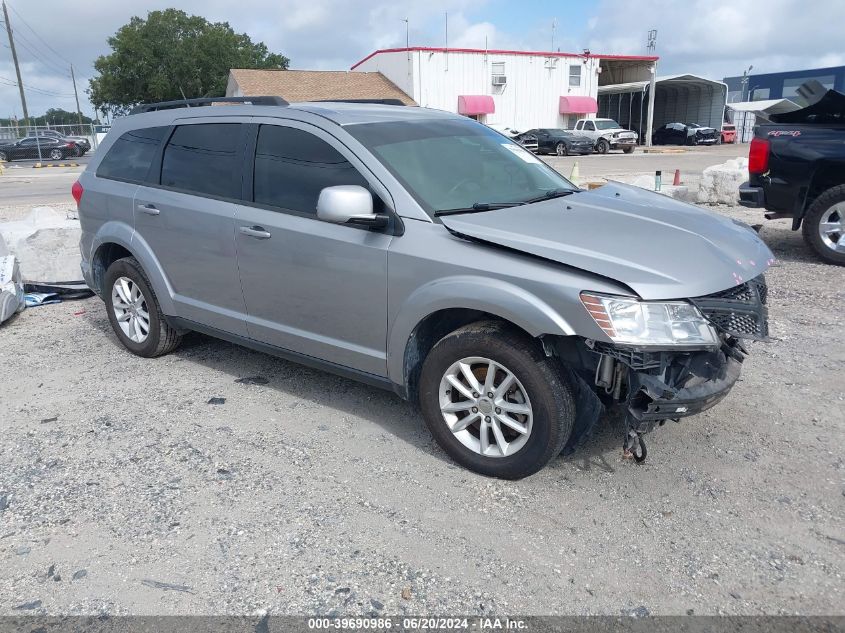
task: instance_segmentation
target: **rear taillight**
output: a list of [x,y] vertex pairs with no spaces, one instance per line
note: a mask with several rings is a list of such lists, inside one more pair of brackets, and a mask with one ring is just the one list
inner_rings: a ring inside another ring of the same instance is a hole
[[753,138],[751,142],[749,153],[749,167],[748,165],[749,174],[764,174],[768,169],[768,164],[770,149],[770,143],[768,139]]
[[82,186],[78,180],[72,186],[71,192],[73,197],[76,202],[78,209],[81,201],[84,191]]

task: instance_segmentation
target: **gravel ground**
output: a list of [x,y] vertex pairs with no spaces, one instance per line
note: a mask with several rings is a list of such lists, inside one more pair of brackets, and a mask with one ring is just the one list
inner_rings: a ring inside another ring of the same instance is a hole
[[[649,462],[640,466],[621,459],[621,419],[612,415],[585,448],[521,482],[506,482],[482,478],[453,465],[432,441],[412,407],[391,394],[198,335],[190,335],[175,354],[147,361],[124,352],[111,332],[102,302],[92,299],[27,310],[0,328],[0,613],[221,614],[437,613],[588,614],[842,614],[845,549],[845,401],[845,319],[845,269],[818,263],[784,221],[766,224],[761,233],[779,259],[769,273],[772,343],[753,345],[741,382],[718,408],[657,431],[649,438]],[[760,214],[736,207],[716,211],[756,223]]]

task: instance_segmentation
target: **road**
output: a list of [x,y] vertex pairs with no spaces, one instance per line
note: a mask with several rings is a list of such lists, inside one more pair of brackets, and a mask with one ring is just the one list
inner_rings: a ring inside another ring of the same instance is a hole
[[4,173],[0,178],[0,205],[28,207],[34,205],[50,205],[73,204],[69,188],[91,160],[91,156],[87,155],[79,158],[61,162],[79,163],[79,167],[48,167],[34,168],[38,161],[15,161],[4,164]]

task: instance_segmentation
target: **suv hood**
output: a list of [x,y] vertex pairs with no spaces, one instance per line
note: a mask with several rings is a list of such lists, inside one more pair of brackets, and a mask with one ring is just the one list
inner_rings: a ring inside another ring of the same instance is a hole
[[569,196],[529,205],[441,218],[447,229],[463,237],[505,247],[597,274],[623,283],[645,300],[674,299],[703,296],[732,287],[760,275],[773,261],[773,254],[750,227],[704,210],[640,188],[613,182],[592,191],[581,191]]

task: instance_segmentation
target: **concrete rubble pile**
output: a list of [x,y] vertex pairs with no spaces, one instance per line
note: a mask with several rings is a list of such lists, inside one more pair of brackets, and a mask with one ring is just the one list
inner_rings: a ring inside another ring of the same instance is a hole
[[79,281],[81,277],[79,244],[81,233],[80,223],[75,213],[60,213],[50,207],[37,207],[21,220],[0,223],[0,238],[4,239],[7,252],[17,258],[23,283],[29,283],[46,285]]
[[739,198],[738,189],[741,184],[748,179],[748,162],[747,158],[740,157],[735,159],[731,159],[721,164],[708,167],[704,170],[699,187],[697,202],[705,204],[716,204],[737,205]]

